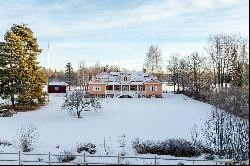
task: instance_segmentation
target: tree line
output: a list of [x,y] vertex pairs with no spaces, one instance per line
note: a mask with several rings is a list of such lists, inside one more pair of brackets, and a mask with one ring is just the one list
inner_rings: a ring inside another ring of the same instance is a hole
[[58,70],[60,71],[49,69],[43,69],[49,79],[49,82],[56,81],[62,81],[66,82],[69,86],[69,91],[72,86],[79,86],[81,90],[82,89],[86,88],[87,83],[92,79],[92,77],[103,72],[116,72],[120,71],[120,67],[115,65],[109,65],[111,66],[105,65],[101,65],[97,62],[95,65],[91,66],[87,66],[85,61],[83,61],[78,64],[77,68],[74,69],[72,64],[69,62],[65,65],[65,69],[63,70]]
[[[151,46],[147,52],[144,66],[148,73],[158,76],[162,81],[167,80],[167,76],[174,87],[174,93],[182,93],[195,99],[212,104],[215,104],[220,108],[241,117],[248,118],[249,110],[248,105],[249,97],[248,93],[249,89],[249,65],[248,40],[240,34],[236,33],[229,34],[223,33],[209,35],[204,55],[198,52],[193,52],[189,55],[184,56],[176,53],[171,54],[167,62],[164,64],[162,60],[162,54],[158,46]],[[213,96],[216,96],[226,103],[215,101]],[[167,70],[167,74],[165,76],[162,70],[164,65]],[[234,100],[237,99],[237,102]]]

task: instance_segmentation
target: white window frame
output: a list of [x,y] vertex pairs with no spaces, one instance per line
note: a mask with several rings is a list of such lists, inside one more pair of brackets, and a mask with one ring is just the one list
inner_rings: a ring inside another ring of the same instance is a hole
[[93,91],[101,91],[101,86],[93,86]]
[[150,86],[150,91],[152,92],[156,92],[157,90],[157,86]]
[[139,91],[143,91],[143,86],[140,86],[139,84],[138,89]]
[[59,87],[57,86],[55,86],[54,90],[57,91],[59,91]]

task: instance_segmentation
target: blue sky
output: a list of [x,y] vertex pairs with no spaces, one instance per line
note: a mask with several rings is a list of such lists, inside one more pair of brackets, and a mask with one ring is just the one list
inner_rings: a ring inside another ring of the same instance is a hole
[[47,44],[50,40],[51,69],[64,69],[66,62],[71,62],[76,69],[80,61],[85,61],[88,66],[94,64],[98,61],[104,65],[119,65],[130,70],[141,70],[145,57],[145,53],[150,45],[158,45],[162,51],[165,63],[171,53],[179,53],[183,55],[188,55],[195,50],[203,53],[209,34],[224,32],[229,33],[234,32],[238,32],[245,36],[249,35],[249,0],[0,0],[0,41],[2,41],[6,30],[10,28],[12,24],[17,24],[24,23],[29,25],[32,29],[43,51],[39,58],[40,64],[47,67]]

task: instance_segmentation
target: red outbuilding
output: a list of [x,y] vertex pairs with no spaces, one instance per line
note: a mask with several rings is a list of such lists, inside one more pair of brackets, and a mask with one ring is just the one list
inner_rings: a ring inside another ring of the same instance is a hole
[[66,93],[66,89],[68,85],[67,83],[63,82],[50,82],[48,86],[48,93]]

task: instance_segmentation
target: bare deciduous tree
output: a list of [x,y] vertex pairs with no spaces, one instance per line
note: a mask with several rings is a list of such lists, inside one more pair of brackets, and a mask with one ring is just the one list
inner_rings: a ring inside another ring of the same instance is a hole
[[169,60],[168,63],[167,68],[170,73],[171,73],[172,77],[171,78],[173,79],[171,79],[173,83],[174,87],[174,94],[176,91],[176,85],[178,86],[177,91],[179,91],[179,80],[178,82],[179,78],[179,60],[180,62],[179,57],[180,55],[175,53],[171,55]]
[[153,74],[158,74],[162,72],[162,56],[161,51],[160,51],[158,46],[153,46],[152,44],[149,49],[147,53],[146,52],[146,57],[144,66],[148,73]]
[[91,97],[87,95],[82,91],[75,91],[71,93],[70,93],[65,100],[64,104],[61,106],[65,109],[69,111],[71,115],[78,117],[76,118],[81,118],[81,115],[82,111],[97,111],[102,109],[102,106],[99,98]]
[[248,54],[247,49],[248,51],[248,41],[239,34],[230,34],[218,33],[220,34],[210,35],[208,42],[207,50],[211,58],[213,64],[214,82],[214,86],[218,85],[220,87],[224,87],[224,82],[226,88],[228,87],[228,83],[230,83],[235,86],[242,86],[245,78],[244,79],[243,75],[245,68],[244,68],[247,61]]

